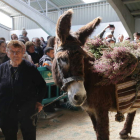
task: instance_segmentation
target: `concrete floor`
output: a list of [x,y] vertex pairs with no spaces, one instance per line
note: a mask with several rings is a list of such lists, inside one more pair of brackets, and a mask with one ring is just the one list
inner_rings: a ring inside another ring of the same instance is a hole
[[[38,121],[37,126],[37,140],[96,140],[96,136],[91,122],[89,117],[88,116],[83,110],[79,109],[78,111],[74,111],[66,109],[62,108],[64,109],[59,109],[54,113],[48,114],[47,118],[43,118],[45,117],[41,115]],[[116,113],[109,113],[110,121],[110,140],[120,140],[119,136],[119,132],[123,127],[124,121],[123,123],[119,123],[114,121],[114,117]],[[140,140],[140,113],[137,113],[134,123],[133,128],[132,134],[129,140]],[[22,140],[21,132],[19,132],[18,135],[18,140]],[[1,135],[0,140],[4,140],[4,139]],[[140,112],[139,109],[138,112]]]

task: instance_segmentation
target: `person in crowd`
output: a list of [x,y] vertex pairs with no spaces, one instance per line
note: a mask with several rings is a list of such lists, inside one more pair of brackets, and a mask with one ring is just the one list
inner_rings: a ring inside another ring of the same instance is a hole
[[34,64],[32,59],[30,55],[26,52],[26,48],[25,44],[21,41],[20,41],[25,53],[23,55],[23,59],[28,60],[26,61],[30,61],[29,62]]
[[36,126],[33,125],[33,121],[30,117],[34,114],[36,109],[39,113],[41,111],[43,107],[41,103],[47,91],[46,86],[46,84],[39,72],[34,65],[25,60],[23,60],[24,49],[20,41],[15,40],[11,40],[7,46],[7,54],[10,59],[10,60],[0,65],[0,118],[0,126],[4,135],[5,139],[6,140],[17,140],[18,124],[20,124],[20,126],[22,134],[24,140],[36,140]]
[[54,49],[52,47],[49,47],[45,48],[43,57],[41,58],[40,58],[39,62],[39,66],[46,66],[51,72],[52,65],[52,61],[54,57]]
[[[106,26],[104,30],[103,28],[103,31],[98,35],[97,36],[98,38],[99,36],[102,40],[104,35],[105,35],[105,39],[112,38],[114,38],[112,39],[116,41],[116,37],[115,39],[114,34],[115,26],[110,24]],[[107,29],[111,30],[109,31],[111,32],[106,32]]]
[[22,39],[26,40],[25,41],[25,43],[30,40],[29,39],[27,36],[28,33],[27,32],[25,29],[26,28],[23,28],[22,33],[22,35],[19,35],[19,40]]
[[140,33],[137,32],[133,34],[134,38],[134,42],[136,43],[140,41]]
[[17,39],[20,41],[24,44],[25,44],[25,40],[23,39]]
[[41,42],[39,38],[37,38],[37,37],[33,39],[33,42],[35,46],[35,52],[39,54],[40,58],[43,56],[43,50],[41,46]]
[[3,42],[6,43],[6,39],[4,37],[0,37],[0,41],[1,40],[5,41]]
[[6,45],[4,41],[2,40],[0,40],[0,64],[1,64],[9,60],[8,56],[7,58],[6,49]]
[[130,42],[131,40],[131,38],[129,37],[125,37],[124,41]]
[[35,52],[34,43],[30,41],[29,41],[25,43],[27,53],[30,55],[34,64],[38,64],[39,62],[40,56]]
[[49,38],[47,42],[47,47],[53,47],[54,49],[55,41],[55,36],[53,36]]
[[44,51],[44,49],[47,45],[47,42],[43,40],[45,39],[42,37],[40,37],[41,45],[43,49]]
[[125,37],[121,34],[119,34],[118,38],[118,42],[123,42],[124,38]]
[[11,34],[11,40],[18,40],[18,36],[15,34]]

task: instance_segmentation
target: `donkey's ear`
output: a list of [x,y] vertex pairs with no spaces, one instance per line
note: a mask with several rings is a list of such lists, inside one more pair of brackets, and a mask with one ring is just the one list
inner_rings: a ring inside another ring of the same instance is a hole
[[102,18],[98,17],[92,21],[81,28],[76,32],[76,35],[82,44],[83,46],[85,44],[86,40],[87,39],[89,35],[91,35],[93,31],[96,27],[97,26],[100,24],[101,20],[101,19]]
[[71,20],[73,12],[73,11],[74,10],[70,9],[67,11],[63,13],[65,14],[62,14],[59,18],[57,22],[56,29],[56,33],[58,37],[62,43],[63,45],[65,42],[65,41],[69,34],[71,26]]

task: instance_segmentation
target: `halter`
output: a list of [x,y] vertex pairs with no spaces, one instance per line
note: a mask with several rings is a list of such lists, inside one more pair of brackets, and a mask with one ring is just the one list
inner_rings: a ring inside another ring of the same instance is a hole
[[[62,80],[62,85],[61,90],[66,91],[66,85],[71,82],[76,81],[84,81],[84,78],[81,76],[73,76],[66,78],[64,78],[64,75],[61,69],[60,68],[60,64],[58,60],[59,59],[56,59],[57,67],[58,65],[58,70],[60,74],[60,76]],[[64,51],[65,49],[61,47],[60,47],[57,49],[56,50],[55,54],[58,52]]]

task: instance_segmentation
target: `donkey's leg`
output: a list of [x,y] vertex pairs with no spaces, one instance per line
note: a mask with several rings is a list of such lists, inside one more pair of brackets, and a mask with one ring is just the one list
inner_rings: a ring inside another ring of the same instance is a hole
[[87,111],[88,114],[91,119],[93,126],[93,127],[96,132],[96,119],[94,114],[90,112]]
[[122,139],[128,138],[128,134],[130,133],[131,135],[131,131],[133,122],[136,112],[135,110],[134,112],[130,113],[128,113],[125,124],[124,123],[124,127],[120,133],[119,133],[121,138],[124,138]]
[[96,130],[97,140],[109,140],[109,122],[108,109],[107,111],[104,107],[104,109],[97,110],[96,114],[97,112],[97,117]]

